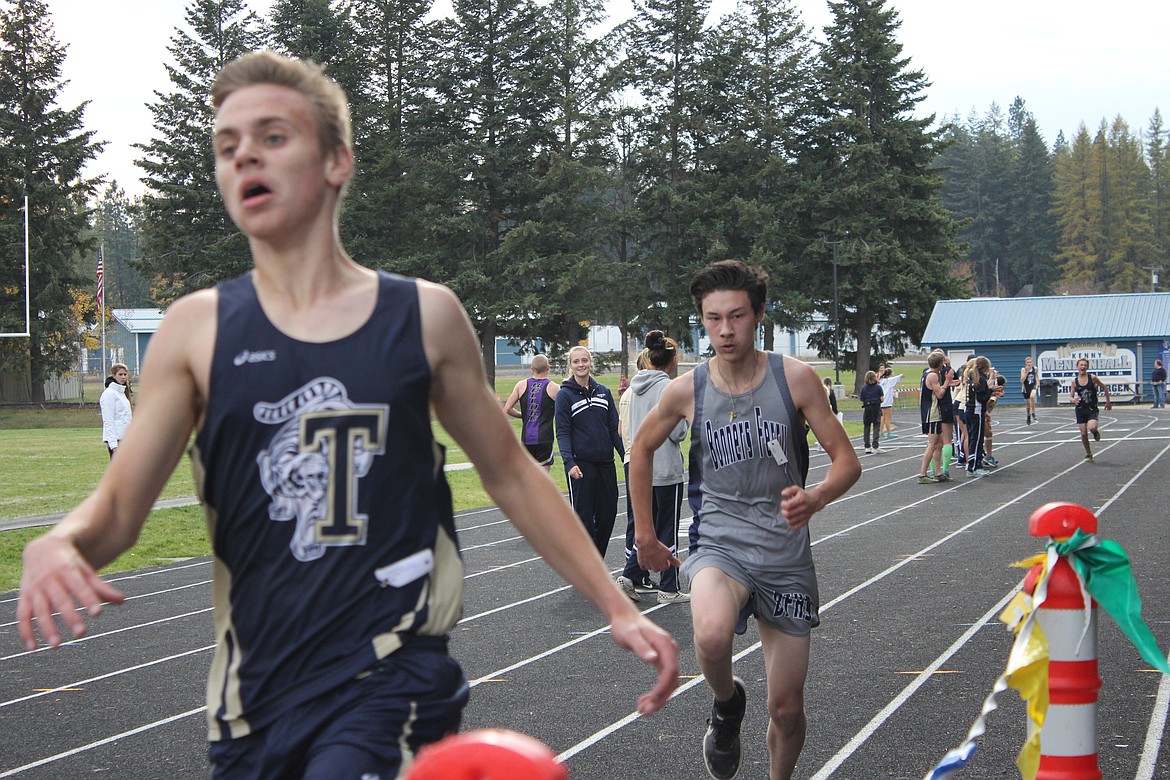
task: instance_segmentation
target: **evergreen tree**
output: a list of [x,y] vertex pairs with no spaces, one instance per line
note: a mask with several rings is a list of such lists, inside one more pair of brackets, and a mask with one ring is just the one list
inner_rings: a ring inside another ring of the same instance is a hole
[[[135,205],[115,182],[106,186],[96,204],[93,216],[93,236],[103,246],[105,299],[107,308],[149,308],[155,305],[150,296],[150,284],[134,266],[140,256],[138,223]],[[81,264],[88,278],[96,271],[96,255],[91,260]]]
[[186,9],[186,29],[176,29],[168,49],[175,60],[166,67],[173,90],[167,94],[156,92],[157,101],[149,105],[157,138],[148,143],[135,145],[145,154],[136,164],[146,173],[142,180],[148,188],[142,202],[143,253],[138,269],[154,283],[153,297],[163,305],[186,293],[244,273],[251,265],[246,240],[232,224],[222,204],[215,183],[215,162],[212,141],[214,115],[209,102],[210,88],[218,71],[232,60],[265,44],[261,20],[240,0],[194,0]]
[[[41,0],[15,0],[4,4],[0,14],[0,196],[4,197],[2,221],[5,261],[6,276],[1,281],[5,299],[18,300],[23,310],[23,277],[13,285],[12,275],[23,275],[23,199],[27,194],[29,211],[31,325],[28,339],[4,339],[0,347],[0,369],[29,373],[34,403],[44,401],[43,382],[51,373],[69,370],[77,366],[79,322],[73,312],[73,289],[91,283],[78,275],[77,259],[95,249],[85,235],[89,210],[86,202],[96,192],[97,180],[82,176],[83,165],[94,159],[103,145],[93,140],[94,133],[83,130],[84,103],[67,110],[56,104],[64,83],[61,72],[66,49],[58,43],[47,7]],[[22,310],[17,318],[3,311],[4,327],[23,326]]]
[[1104,150],[1107,162],[1102,171],[1105,177],[1104,222],[1106,241],[1102,259],[1106,289],[1115,292],[1135,292],[1147,289],[1148,273],[1144,268],[1150,266],[1155,257],[1149,213],[1149,170],[1146,165],[1140,140],[1132,134],[1124,120],[1119,115],[1109,127]]
[[[544,336],[545,350],[555,353],[576,342],[576,324],[599,320],[617,325],[626,339],[633,317],[645,310],[653,292],[637,281],[638,269],[631,267],[629,255],[613,249],[607,239],[623,225],[619,176],[615,176],[610,138],[613,126],[614,96],[619,85],[614,73],[616,58],[615,36],[599,36],[596,29],[605,19],[601,0],[554,0],[544,9],[549,41],[546,66],[552,74],[548,145],[536,158],[535,201],[530,218],[506,233],[500,248],[511,259],[519,309],[530,315],[513,323],[507,335],[529,342]],[[592,293],[601,286],[615,294],[598,297]],[[628,360],[623,350],[623,369]]]
[[436,271],[440,251],[432,226],[436,214],[448,214],[457,208],[459,178],[445,158],[444,150],[450,147],[446,120],[436,120],[436,103],[431,89],[445,61],[442,35],[449,21],[426,21],[430,0],[355,0],[351,6],[358,71],[364,75],[359,89],[350,91],[355,130],[357,165],[342,223],[349,247],[363,261],[395,270],[445,281]]
[[[611,264],[606,276],[608,286],[602,302],[606,314],[622,328],[622,345],[629,345],[631,336],[641,338],[651,329],[666,329],[668,320],[661,305],[661,292],[649,273],[645,258],[649,245],[644,239],[644,219],[637,205],[644,185],[637,154],[645,145],[640,135],[644,127],[645,111],[641,107],[623,106],[618,110],[613,126],[611,176],[614,188],[606,203],[609,212],[605,221],[606,232],[599,252]],[[585,296],[590,289],[589,278],[583,274],[576,281],[576,295]],[[621,369],[622,375],[630,375],[628,349],[622,349]],[[576,338],[575,332],[567,342]]]
[[274,0],[269,12],[269,37],[272,48],[287,55],[310,60],[324,67],[329,75],[341,85],[354,104],[359,100],[366,75],[362,67],[361,48],[357,43],[352,16],[354,2],[339,4],[333,0]]
[[1150,120],[1145,143],[1146,155],[1150,171],[1150,214],[1151,234],[1155,255],[1154,266],[1170,270],[1170,147],[1167,143],[1167,134],[1160,111],[1156,109]]
[[965,243],[966,231],[972,222],[975,211],[972,205],[977,203],[976,188],[970,186],[976,181],[975,162],[975,140],[967,125],[957,113],[940,126],[941,150],[936,161],[936,168],[944,181],[940,196],[945,208],[959,227],[958,235],[960,242],[961,256],[952,272],[959,277],[974,278],[974,265],[968,253],[969,245]]
[[976,290],[979,294],[998,296],[1003,294],[1001,268],[1009,256],[1010,187],[1009,182],[1012,160],[1011,140],[1005,132],[1003,115],[997,105],[992,104],[987,114],[971,128],[974,139],[974,179],[968,186],[968,191],[973,198],[970,207],[971,222],[963,229],[962,237],[968,246],[968,254],[976,271]]
[[654,288],[664,302],[668,334],[685,342],[692,306],[689,296],[689,278],[709,259],[710,237],[707,231],[697,229],[703,222],[696,178],[696,145],[703,120],[704,80],[701,68],[702,30],[709,6],[708,0],[634,0],[635,17],[622,27],[628,42],[627,80],[641,95],[647,108],[642,146],[637,155],[643,180],[638,205],[644,219],[644,238],[647,244],[643,263]]
[[773,323],[796,325],[809,311],[812,299],[806,296],[802,264],[793,259],[799,256],[798,185],[794,161],[807,110],[805,96],[814,93],[812,43],[796,9],[789,0],[750,0],[718,23],[708,35],[701,64],[704,81],[703,121],[696,151],[697,178],[701,191],[702,228],[707,232],[708,258],[737,257],[769,270],[772,302],[765,325],[765,348],[772,348]]
[[[809,222],[806,229],[809,274],[821,280],[832,277],[832,257],[828,241],[838,241],[838,283],[843,331],[856,342],[855,367],[859,377],[869,369],[872,350],[898,355],[903,338],[918,342],[938,298],[957,297],[962,287],[949,274],[959,255],[955,239],[956,226],[940,202],[942,181],[934,165],[940,144],[939,134],[926,129],[935,121],[911,116],[927,85],[923,72],[911,69],[895,36],[900,23],[896,12],[882,0],[844,0],[830,3],[833,16],[821,54],[820,79],[822,92],[816,108],[815,125],[807,137],[804,159]],[[820,311],[832,311],[832,288],[822,282],[811,285]]]
[[496,336],[522,327],[529,314],[525,283],[513,274],[512,259],[503,245],[506,232],[532,218],[538,197],[537,158],[553,145],[554,70],[547,55],[553,46],[539,8],[530,0],[456,0],[447,51],[450,56],[437,83],[443,104],[437,119],[449,135],[451,167],[445,169],[461,187],[445,214],[437,214],[431,229],[437,231],[436,269],[461,297],[478,332],[489,381],[494,380]]
[[1054,259],[1056,254],[1055,223],[1051,214],[1054,182],[1053,161],[1032,115],[1023,108],[1023,101],[1018,97],[1012,106],[1009,124],[1014,147],[1008,184],[1008,245],[1006,254],[1009,283],[1006,293],[1013,296],[1026,286],[1030,286],[1032,295],[1049,295],[1058,274]]
[[1102,207],[1100,167],[1094,152],[1094,145],[1086,127],[1081,124],[1070,145],[1057,148],[1056,163],[1054,209],[1058,231],[1058,250],[1057,261],[1062,273],[1058,291],[1067,294],[1085,294],[1099,291],[1098,269],[1101,241],[1101,221]]

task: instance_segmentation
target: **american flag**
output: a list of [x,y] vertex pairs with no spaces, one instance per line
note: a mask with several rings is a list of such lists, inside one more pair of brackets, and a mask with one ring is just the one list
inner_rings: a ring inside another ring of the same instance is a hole
[[104,266],[103,249],[99,247],[99,252],[97,264],[96,276],[97,286],[96,299],[99,310],[104,309]]

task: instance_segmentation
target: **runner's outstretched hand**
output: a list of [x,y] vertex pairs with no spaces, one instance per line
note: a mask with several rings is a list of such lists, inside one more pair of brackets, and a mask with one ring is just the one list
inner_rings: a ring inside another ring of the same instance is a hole
[[105,602],[122,603],[125,595],[100,578],[70,541],[49,533],[29,543],[25,549],[17,617],[20,634],[28,651],[36,650],[37,642],[33,624],[49,646],[58,647],[63,640],[53,615],[57,613],[74,638],[79,638],[87,632],[85,616],[80,609],[95,617],[101,614]]
[[670,634],[637,611],[631,604],[630,614],[611,620],[611,635],[618,645],[635,653],[641,660],[654,666],[658,673],[657,681],[651,690],[643,694],[638,701],[638,710],[642,716],[649,716],[663,707],[678,684],[678,663],[677,644]]

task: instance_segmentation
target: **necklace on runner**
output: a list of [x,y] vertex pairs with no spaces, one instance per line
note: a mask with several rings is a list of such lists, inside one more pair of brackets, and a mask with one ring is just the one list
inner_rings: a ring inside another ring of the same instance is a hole
[[[722,359],[717,362],[717,369],[721,378],[727,387],[729,396],[732,406],[732,410],[728,419],[733,422],[737,419],[739,415],[735,399],[736,394],[732,385],[722,370]],[[758,370],[758,359],[754,353],[753,358],[756,362],[750,379],[749,386],[750,399],[748,411],[750,412],[754,405],[754,393],[755,377]]]

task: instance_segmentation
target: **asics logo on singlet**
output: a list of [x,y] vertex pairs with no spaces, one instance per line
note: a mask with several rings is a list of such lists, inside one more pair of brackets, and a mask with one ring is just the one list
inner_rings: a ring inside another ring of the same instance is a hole
[[244,350],[236,355],[233,360],[234,366],[241,366],[247,363],[255,363],[276,361],[276,350],[270,350],[256,351]]

